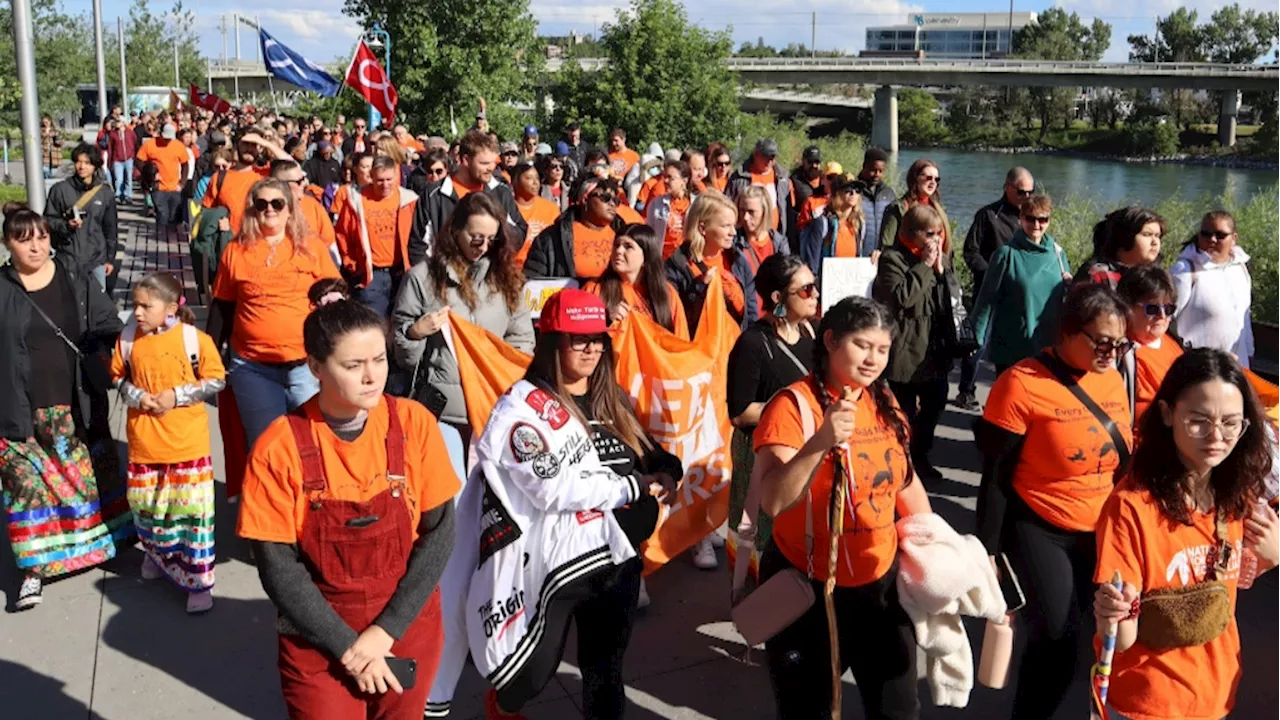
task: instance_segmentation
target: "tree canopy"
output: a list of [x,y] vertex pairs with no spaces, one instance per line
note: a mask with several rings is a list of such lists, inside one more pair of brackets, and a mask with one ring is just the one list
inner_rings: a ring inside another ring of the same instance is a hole
[[[1087,27],[1076,12],[1069,13],[1060,7],[1051,7],[1038,15],[1037,21],[1016,32],[1013,39],[1013,57],[1021,58],[1066,61],[1099,61],[1110,45],[1111,29],[1109,24],[1096,18]],[[1069,125],[1080,90],[1076,88],[1030,88],[1025,92],[1034,113],[1040,122],[1040,138],[1042,141],[1053,119],[1061,119],[1065,125]]]
[[1219,63],[1246,64],[1255,62],[1270,52],[1280,31],[1280,21],[1276,12],[1245,10],[1236,3],[1216,10],[1205,24],[1198,24],[1199,17],[1197,11],[1181,8],[1158,20],[1156,36],[1140,35],[1129,35],[1130,59],[1137,62],[1201,62],[1210,61]]

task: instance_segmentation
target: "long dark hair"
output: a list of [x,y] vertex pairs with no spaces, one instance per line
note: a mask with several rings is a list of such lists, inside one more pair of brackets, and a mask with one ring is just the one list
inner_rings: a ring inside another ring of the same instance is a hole
[[1130,474],[1136,485],[1148,491],[1163,515],[1178,523],[1191,525],[1191,515],[1186,499],[1189,472],[1178,454],[1173,435],[1174,429],[1166,424],[1159,409],[1162,403],[1172,409],[1184,392],[1202,383],[1217,379],[1235,386],[1243,396],[1243,416],[1249,425],[1224,461],[1210,473],[1210,482],[1216,508],[1230,520],[1239,520],[1248,514],[1250,504],[1264,494],[1266,477],[1271,471],[1272,460],[1270,444],[1266,436],[1268,424],[1257,395],[1236,360],[1229,354],[1216,349],[1200,348],[1187,351],[1173,363],[1164,379],[1149,411],[1142,417],[1139,434],[1141,439],[1133,455]]
[[[345,283],[341,280],[323,279],[313,284],[308,293],[313,309],[306,318],[303,325],[304,346],[309,357],[323,363],[332,355],[339,341],[348,334],[367,329],[377,329],[386,335],[387,329],[387,319],[363,303],[352,300],[347,296]],[[343,297],[321,305],[320,301],[329,293],[338,293]]]
[[505,211],[487,193],[477,192],[469,194],[460,201],[447,221],[445,231],[437,237],[427,269],[437,297],[442,302],[447,302],[448,271],[451,267],[459,279],[459,294],[470,309],[475,310],[478,299],[469,268],[471,264],[463,254],[459,238],[473,215],[486,214],[498,223],[498,231],[484,256],[490,261],[485,281],[489,288],[503,296],[508,311],[514,313],[522,300],[521,295],[524,283],[523,273],[512,262],[513,251],[508,232]]
[[[756,287],[764,302],[763,315],[771,316],[778,304],[785,304],[788,291],[793,279],[802,267],[807,267],[802,259],[796,255],[773,254],[766,258],[759,266],[756,277]],[[779,293],[781,297],[776,303],[772,297],[773,292]]]
[[[629,238],[642,248],[644,262],[635,283],[647,296],[653,320],[670,331],[675,332],[675,322],[663,263],[661,240],[652,228],[643,224],[632,224],[623,228],[615,240],[615,244],[625,237]],[[622,279],[610,264],[600,278],[601,298],[610,313],[623,301]]]
[[[606,335],[600,360],[588,381],[588,401],[594,420],[603,425],[614,435],[638,454],[642,455],[652,447],[647,435],[635,414],[629,400],[615,379],[612,340]],[[538,337],[530,364],[524,377],[528,381],[554,394],[564,408],[588,428],[588,423],[565,387],[559,356],[561,346],[566,335],[559,332],[541,332]]]
[[[876,301],[856,296],[852,296],[838,302],[823,315],[818,331],[818,341],[814,343],[813,365],[814,369],[811,375],[816,386],[818,400],[824,413],[829,405],[826,385],[828,370],[828,351],[826,345],[827,332],[831,333],[831,341],[836,342],[850,334],[869,329],[885,329],[893,338],[895,323],[887,307]],[[903,451],[906,462],[906,484],[910,483],[914,473],[909,446],[908,424],[904,412],[897,407],[886,376],[882,373],[866,390],[871,394],[875,404],[878,418],[892,430]]]
[[1130,206],[1112,211],[1094,226],[1092,239],[1095,259],[1115,262],[1119,252],[1133,249],[1136,237],[1148,223],[1155,223],[1160,226],[1162,235],[1166,232],[1165,219],[1153,210],[1137,206]]

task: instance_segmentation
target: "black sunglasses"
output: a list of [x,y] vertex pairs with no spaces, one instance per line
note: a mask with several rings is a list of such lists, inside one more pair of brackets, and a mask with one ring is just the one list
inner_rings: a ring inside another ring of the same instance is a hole
[[441,167],[435,168],[428,168],[426,172],[428,175],[442,177],[448,173],[447,168]]
[[606,192],[598,192],[596,193],[592,193],[589,197],[590,199],[594,199],[607,204],[617,205],[619,201],[617,196],[615,194]]
[[1034,189],[1030,189],[1026,190],[1022,189],[1014,188],[1017,196],[1022,197],[1029,197],[1034,194]]
[[1220,241],[1230,237],[1231,233],[1219,231],[1212,231],[1203,229],[1198,232],[1200,237],[1207,239],[1211,237]]
[[1035,223],[1043,225],[1047,225],[1050,221],[1050,216],[1041,216],[1023,215],[1023,220],[1030,223]]
[[728,167],[733,163],[730,161],[719,161],[715,163],[715,167]]
[[1117,355],[1122,355],[1133,347],[1133,342],[1127,339],[1120,339],[1116,340],[1110,339],[1099,340],[1095,338],[1088,332],[1082,329],[1081,334],[1090,341],[1093,346],[1095,355],[1100,358],[1109,357],[1113,352]]
[[256,212],[261,213],[266,211],[269,206],[277,212],[282,211],[287,206],[287,202],[282,198],[274,198],[270,200],[262,198],[255,198],[253,201],[253,207]]
[[1150,317],[1158,317],[1163,312],[1164,317],[1172,317],[1176,309],[1176,304],[1168,303],[1169,304],[1147,303],[1142,305],[1145,314]]

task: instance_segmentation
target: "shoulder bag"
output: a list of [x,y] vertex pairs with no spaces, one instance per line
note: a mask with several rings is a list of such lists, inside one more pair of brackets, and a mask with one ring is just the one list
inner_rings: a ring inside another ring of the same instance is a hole
[[[21,295],[27,300],[31,307],[40,317],[55,333],[60,340],[75,354],[83,376],[84,382],[91,394],[96,395],[106,395],[113,385],[108,368],[97,355],[85,355],[81,350],[45,312],[31,298],[29,294],[24,290]],[[59,282],[60,278],[55,277],[53,282]]]
[[1041,352],[1036,355],[1036,359],[1044,365],[1055,377],[1094,417],[1108,434],[1117,452],[1119,463],[1114,475],[1117,481],[1126,471],[1130,457],[1129,447],[1114,421],[1079,385],[1076,379],[1072,378],[1061,360],[1047,352]]
[[1203,645],[1217,638],[1228,627],[1233,615],[1228,589],[1217,576],[1228,569],[1234,550],[1228,536],[1226,519],[1219,509],[1215,518],[1215,543],[1206,560],[1205,580],[1183,587],[1151,591],[1143,595],[1137,631],[1137,641],[1156,651]]

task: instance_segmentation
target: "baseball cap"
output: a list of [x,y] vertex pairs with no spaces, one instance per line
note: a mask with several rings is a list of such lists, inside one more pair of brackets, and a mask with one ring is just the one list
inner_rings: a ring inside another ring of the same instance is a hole
[[500,148],[500,154],[519,153],[519,147],[517,143],[509,141],[501,143]]
[[534,155],[539,156],[548,155],[552,154],[552,149],[550,145],[546,143],[538,143],[535,148]]
[[543,306],[538,325],[539,332],[556,332],[581,335],[591,335],[604,334],[607,330],[606,309],[601,299],[592,293],[573,288],[567,288],[552,295]]
[[214,146],[221,146],[227,143],[227,138],[225,134],[218,130],[210,131],[209,138],[210,144]]
[[775,140],[768,138],[763,138],[756,143],[755,148],[755,152],[767,157],[773,158],[778,155],[778,146]]
[[809,146],[803,151],[802,156],[803,161],[808,162],[821,162],[821,151],[819,147],[815,146]]
[[334,146],[328,141],[322,141],[317,142],[317,150],[321,151],[326,149],[330,149]]
[[844,173],[837,176],[831,183],[831,188],[832,192],[840,192],[857,184],[858,182],[857,177],[851,173]]
[[539,133],[535,125],[526,125],[523,131],[523,135],[526,136],[537,137]]
[[827,176],[843,174],[843,167],[839,162],[833,161],[828,161],[823,168],[823,175]]
[[555,155],[560,156],[566,156],[570,154],[570,149],[566,141],[558,141],[555,146]]
[[177,134],[176,127],[172,124],[166,123],[162,130],[162,139],[172,140],[175,139]]

